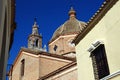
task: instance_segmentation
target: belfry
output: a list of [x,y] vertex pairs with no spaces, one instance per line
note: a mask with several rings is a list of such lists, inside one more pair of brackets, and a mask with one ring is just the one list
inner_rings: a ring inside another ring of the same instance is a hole
[[35,18],[34,23],[32,27],[32,34],[29,35],[28,40],[28,48],[38,49],[42,49],[42,36],[40,35],[38,30],[39,28],[37,24],[36,20]]

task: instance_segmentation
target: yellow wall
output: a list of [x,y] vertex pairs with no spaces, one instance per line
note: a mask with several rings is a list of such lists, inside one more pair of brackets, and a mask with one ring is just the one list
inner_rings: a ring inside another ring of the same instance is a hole
[[108,61],[109,68],[110,70],[110,74],[119,70],[120,70],[120,46],[119,48],[120,40],[120,1],[118,1],[106,14],[92,30],[80,41],[78,45],[76,45],[77,58],[78,68],[78,72],[79,80],[94,80],[94,75],[93,71],[92,62],[90,57],[90,53],[87,50],[93,42],[94,43],[96,40],[100,40],[103,41],[105,45],[106,53]]

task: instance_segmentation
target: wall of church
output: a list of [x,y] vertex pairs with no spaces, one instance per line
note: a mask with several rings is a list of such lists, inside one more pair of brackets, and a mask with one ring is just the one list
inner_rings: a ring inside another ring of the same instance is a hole
[[[74,38],[76,35],[75,33],[74,35],[70,35],[62,36],[59,37],[51,43],[49,45],[49,49],[50,53],[59,54],[61,55],[62,54],[70,52],[75,52],[75,46],[72,44],[71,43]],[[56,44],[57,48],[55,49],[54,49]]]
[[45,76],[45,75],[50,73],[60,68],[61,67],[62,67],[71,62],[72,61],[67,61],[60,59],[56,58],[56,59],[52,57],[51,58],[47,57],[42,57],[41,55],[40,60],[40,65],[39,63],[40,67],[40,77]]
[[[26,52],[23,52],[22,56],[21,54],[18,60],[14,66],[12,74],[12,80],[37,80],[39,77],[39,58],[37,57],[31,56],[26,54]],[[21,76],[21,62],[24,58],[25,62],[24,71],[24,76]],[[29,52],[28,54],[30,54]]]
[[[89,48],[90,48],[91,44],[95,42],[96,40],[100,40],[104,42],[107,57],[109,69],[110,71],[110,75],[117,71],[120,71],[120,62],[119,64],[120,58],[120,50],[119,52],[120,48],[119,46],[120,40],[120,36],[119,38],[120,34],[120,0],[118,0],[118,1],[106,14],[99,22],[100,23],[96,24],[94,28],[80,41],[76,47],[77,57],[78,70],[79,80],[94,80],[94,75],[93,70],[92,61],[90,57],[90,53],[86,50]],[[120,79],[120,75],[113,79],[115,80],[119,80]],[[113,80],[112,78],[111,80]]]
[[[67,60],[59,58],[51,57],[52,56],[41,55],[37,55],[30,53],[22,51],[22,53],[20,50],[20,52],[17,59],[16,60],[14,64],[14,66],[12,72],[12,78],[10,75],[9,78],[11,80],[11,79],[14,80],[35,80],[39,79],[39,78],[44,76],[64,66],[72,62],[72,61]],[[24,71],[22,70],[22,62],[24,59]],[[25,75],[21,75],[22,72],[24,72],[24,74]]]

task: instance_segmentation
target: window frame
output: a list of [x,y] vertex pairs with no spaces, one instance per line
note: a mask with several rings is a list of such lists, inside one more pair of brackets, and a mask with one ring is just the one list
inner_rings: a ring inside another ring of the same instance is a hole
[[[92,60],[93,69],[94,73],[95,80],[98,80],[110,74],[109,68],[108,64],[107,57],[104,44],[100,44],[99,46],[95,47],[95,49],[91,51],[91,55],[90,56]],[[93,44],[93,46],[94,46],[94,45]]]

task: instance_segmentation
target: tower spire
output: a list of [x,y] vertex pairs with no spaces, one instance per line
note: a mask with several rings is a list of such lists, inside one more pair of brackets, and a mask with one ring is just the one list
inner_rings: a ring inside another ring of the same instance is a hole
[[42,37],[43,36],[39,35],[37,22],[35,17],[34,19],[34,23],[32,27],[32,34],[29,35],[28,40],[28,48],[38,49],[42,49]]
[[34,19],[34,24],[32,30],[32,34],[34,34],[38,35],[39,34],[38,29],[37,21],[35,17]]

